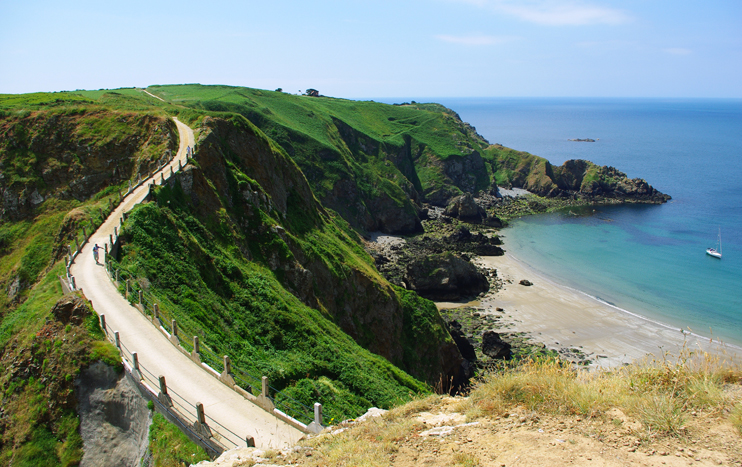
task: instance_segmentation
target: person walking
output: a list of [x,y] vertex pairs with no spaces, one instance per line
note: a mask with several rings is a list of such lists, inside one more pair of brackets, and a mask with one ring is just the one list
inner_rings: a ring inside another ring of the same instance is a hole
[[102,248],[96,243],[94,247],[93,248],[93,254],[96,264],[99,264],[99,250]]

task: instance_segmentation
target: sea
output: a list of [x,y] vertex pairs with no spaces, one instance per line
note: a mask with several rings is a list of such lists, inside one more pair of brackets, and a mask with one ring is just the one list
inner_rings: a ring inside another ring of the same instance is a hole
[[[510,98],[417,98],[417,102],[438,102],[456,111],[463,120],[473,125],[488,141],[541,156],[557,166],[570,159],[583,159],[617,168],[632,178],[642,178],[657,189],[673,198],[664,205],[630,205],[572,209],[521,218],[502,231],[505,249],[519,260],[554,281],[587,294],[616,307],[666,325],[742,347],[742,99]],[[721,261],[704,253],[708,247],[716,248],[720,231],[723,256]],[[576,138],[592,138],[596,142],[572,142]],[[405,101],[386,99],[390,103]]]

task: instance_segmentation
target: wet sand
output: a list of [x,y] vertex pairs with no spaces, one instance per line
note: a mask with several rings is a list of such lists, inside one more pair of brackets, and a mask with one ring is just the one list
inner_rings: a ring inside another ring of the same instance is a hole
[[[677,358],[684,348],[693,351],[707,352],[735,362],[742,363],[742,348],[730,345],[656,322],[605,303],[576,290],[558,284],[545,278],[507,253],[498,257],[482,257],[475,260],[478,265],[497,269],[497,274],[504,283],[503,289],[482,299],[478,307],[484,313],[504,315],[504,321],[511,324],[507,331],[527,332],[536,340],[544,343],[548,348],[576,347],[590,355],[595,365],[604,367],[615,366],[641,359],[647,356]],[[521,279],[528,279],[534,285],[526,286],[518,284]],[[495,312],[496,307],[504,308],[505,312]]]

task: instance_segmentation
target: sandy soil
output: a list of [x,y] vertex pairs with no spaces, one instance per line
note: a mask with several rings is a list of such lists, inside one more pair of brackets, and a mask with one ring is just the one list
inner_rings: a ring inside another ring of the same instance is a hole
[[[335,427],[320,435],[321,445],[304,442],[290,450],[267,452],[263,450],[244,449],[227,452],[218,461],[200,463],[198,467],[245,467],[308,466],[387,465],[397,467],[430,466],[510,467],[575,466],[715,466],[719,465],[742,466],[742,438],[730,424],[701,413],[690,415],[687,425],[687,437],[667,437],[648,438],[642,435],[640,424],[616,408],[599,418],[539,415],[518,407],[503,417],[485,418],[468,423],[459,411],[461,398],[447,398],[434,411],[415,414],[416,423],[410,426],[408,431],[397,431],[393,426],[371,419],[363,423],[382,423],[377,430],[395,430],[394,446],[382,450],[383,441],[378,441],[379,450],[367,449],[374,443],[375,429],[365,433],[361,424],[342,429]],[[340,434],[347,439],[341,442],[349,454],[347,458],[332,453],[333,437]],[[365,449],[372,459],[361,454]],[[348,443],[348,437],[356,440]]]
[[[494,268],[504,283],[503,289],[493,294],[488,294],[478,306],[482,313],[504,313],[495,311],[496,307],[503,308],[509,331],[527,332],[550,348],[569,347],[581,348],[585,353],[592,353],[598,366],[613,366],[631,362],[649,355],[660,358],[668,353],[673,356],[679,355],[683,348],[712,353],[738,362],[742,361],[742,349],[655,322],[604,303],[578,291],[559,285],[540,275],[508,254],[499,257],[482,257],[477,260],[478,265],[488,268]],[[523,279],[529,280],[533,285],[525,286],[518,284]]]

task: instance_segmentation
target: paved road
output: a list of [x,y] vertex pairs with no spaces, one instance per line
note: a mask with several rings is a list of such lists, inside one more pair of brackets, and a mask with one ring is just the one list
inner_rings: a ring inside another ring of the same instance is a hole
[[[245,446],[245,436],[253,436],[257,446],[263,448],[275,448],[293,445],[304,433],[274,417],[245,399],[216,379],[174,347],[162,333],[158,330],[121,296],[110,281],[102,265],[95,264],[92,253],[92,246],[97,243],[102,246],[119,223],[122,213],[130,210],[148,194],[148,186],[146,182],[129,195],[91,237],[70,269],[78,288],[82,289],[98,314],[105,314],[107,325],[119,332],[120,340],[130,352],[137,352],[140,364],[155,376],[164,375],[169,388],[192,404],[203,403],[205,414],[241,437],[228,436],[235,444]],[[172,167],[177,172],[179,159],[185,166],[186,146],[194,147],[194,134],[188,126],[175,119],[180,135],[180,147],[176,157],[163,171],[167,180]],[[159,171],[153,178],[159,185],[160,175]]]

